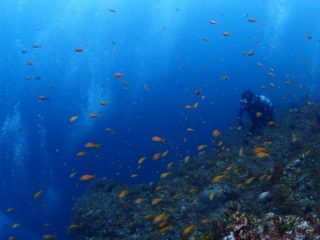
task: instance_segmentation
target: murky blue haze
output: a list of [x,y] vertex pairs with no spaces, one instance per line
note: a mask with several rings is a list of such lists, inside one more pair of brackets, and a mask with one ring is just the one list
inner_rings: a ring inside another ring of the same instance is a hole
[[[229,126],[235,125],[241,92],[248,88],[266,95],[271,98],[276,108],[292,106],[306,95],[319,96],[320,36],[320,1],[280,0],[251,0],[241,1],[219,0],[54,0],[0,0],[0,31],[0,97],[1,101],[0,122],[0,239],[6,239],[10,236],[15,236],[19,239],[40,239],[44,233],[56,233],[59,239],[66,239],[73,200],[83,194],[89,183],[78,181],[81,174],[94,174],[100,177],[122,180],[129,184],[146,183],[158,180],[159,174],[171,160],[177,162],[188,155],[196,156],[198,145],[209,143],[212,130],[226,131]],[[169,149],[169,155],[165,161],[152,161],[152,154]],[[88,142],[100,143],[102,148],[88,151],[83,145]],[[167,144],[153,143],[151,137],[159,134],[167,139]],[[137,160],[144,156],[148,157],[141,169],[137,169]],[[186,110],[185,105],[200,102],[198,109]],[[86,151],[88,155],[82,158],[75,157],[78,151]],[[197,89],[202,89],[205,100],[194,94]],[[88,118],[89,112],[101,115],[98,119]],[[79,114],[77,121],[69,124],[69,118]],[[46,102],[37,100],[40,95],[50,97]],[[36,191],[43,191],[39,199],[33,199]],[[123,78],[115,79],[116,72],[125,74]],[[252,56],[243,54],[252,49],[256,53]],[[276,76],[272,77],[267,74],[273,68]],[[68,176],[75,171],[79,174],[72,179]],[[110,102],[105,106],[99,105],[100,100]],[[18,229],[12,229],[12,224],[22,224]],[[224,37],[222,32],[231,32],[230,37]],[[74,48],[83,48],[83,53],[76,52]],[[257,22],[248,22],[249,17],[255,18]],[[194,128],[195,132],[187,132],[186,128]],[[51,227],[44,227],[44,223],[52,223]],[[129,177],[134,173],[139,174],[137,178]],[[106,131],[107,127],[113,129],[114,133]],[[13,212],[6,212],[7,208],[14,208]],[[215,20],[217,24],[210,24],[209,20]],[[226,74],[229,80],[221,79]],[[42,45],[33,49],[32,45]]]

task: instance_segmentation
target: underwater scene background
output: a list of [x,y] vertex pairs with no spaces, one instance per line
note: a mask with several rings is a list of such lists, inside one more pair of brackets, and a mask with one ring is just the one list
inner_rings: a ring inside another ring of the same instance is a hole
[[[276,113],[275,122],[280,112],[299,107],[309,99],[318,99],[320,83],[320,2],[313,0],[308,1],[290,0],[256,0],[236,1],[218,0],[80,0],[2,0],[0,20],[0,97],[1,101],[0,122],[0,239],[68,239],[73,207],[77,199],[84,194],[92,182],[102,178],[122,181],[126,185],[133,187],[137,184],[156,185],[161,174],[167,171],[168,163],[176,167],[187,158],[197,157],[200,150],[206,149],[200,155],[210,154],[218,148],[212,144],[213,130],[219,135],[236,126],[241,93],[248,89],[266,96],[272,101]],[[72,239],[85,239],[78,236]]]

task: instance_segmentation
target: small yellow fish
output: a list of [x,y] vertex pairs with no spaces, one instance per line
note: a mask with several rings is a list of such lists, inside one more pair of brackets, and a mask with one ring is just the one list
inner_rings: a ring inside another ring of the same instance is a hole
[[12,227],[12,229],[16,229],[20,227],[22,225],[18,224],[13,224]]
[[88,155],[84,152],[81,151],[77,153],[77,157],[82,157]]
[[182,234],[185,236],[191,233],[196,226],[196,225],[193,224],[188,226],[183,230]]
[[171,162],[167,164],[167,169],[171,169],[173,167],[174,163],[175,162]]
[[193,108],[196,109],[199,107],[199,102],[195,102],[197,103],[194,103]]
[[120,199],[125,197],[129,191],[130,190],[126,189],[122,191],[118,194],[118,196]]
[[137,198],[135,201],[136,204],[139,204],[145,201],[145,199],[143,198]]
[[298,139],[296,135],[296,134],[293,133],[291,136],[291,143],[296,143]]
[[262,158],[266,158],[270,157],[270,154],[264,152],[260,152],[256,154],[257,157]]
[[158,136],[153,136],[152,139],[152,141],[160,143],[164,143],[166,141],[165,138]]
[[167,156],[169,152],[167,149],[166,151],[165,151],[161,153],[161,157],[163,158]]
[[138,174],[131,174],[131,178],[135,178],[138,177]]
[[191,132],[196,131],[192,128],[187,128],[186,131]]
[[208,147],[207,145],[203,144],[204,145],[199,145],[197,148],[198,152],[199,151],[203,150]]
[[210,201],[212,201],[214,198],[214,192],[211,192],[209,196]]
[[205,219],[201,220],[201,223],[204,224],[209,224],[210,222],[210,220],[208,219]]
[[85,174],[81,176],[80,176],[79,180],[84,181],[88,181],[93,179],[97,177],[96,176],[91,174]]
[[263,180],[267,178],[268,174],[264,174],[260,176],[259,179],[260,180],[262,181]]
[[43,237],[41,238],[46,239],[55,239],[58,237],[54,234],[45,234],[41,236]]
[[165,226],[159,229],[160,233],[164,233],[170,231],[173,227],[169,225],[170,226]]
[[226,175],[220,175],[213,177],[212,181],[213,183],[217,183],[221,181],[225,176]]
[[252,178],[248,178],[245,182],[245,184],[251,184],[255,179],[255,177],[250,177]]
[[71,224],[70,226],[69,224],[69,229],[76,229],[80,228],[80,226],[75,224]]
[[167,176],[171,173],[169,172],[164,172],[166,173],[162,173],[160,176],[160,178],[164,178],[169,177]]
[[160,214],[154,217],[153,221],[154,223],[161,222],[167,222],[169,218],[169,215],[165,214],[167,213],[163,213],[161,214]]
[[142,157],[138,159],[138,163],[139,165],[143,163],[147,158],[146,157]]
[[77,172],[72,172],[69,176],[69,178],[74,178],[77,174]]
[[89,142],[85,144],[85,147],[90,149],[97,148],[98,148],[102,145],[98,144]]
[[152,200],[151,204],[154,205],[158,204],[162,199],[160,198],[156,198]]
[[75,115],[73,116],[69,119],[69,123],[72,123],[76,121],[79,117],[79,115]]
[[110,102],[104,101],[100,101],[100,105],[108,105],[109,103]]
[[14,210],[14,208],[7,208],[6,211],[8,213],[15,211]]
[[38,96],[38,100],[43,101],[49,100],[49,97],[45,96]]
[[255,147],[253,150],[255,154],[257,154],[261,152],[266,152],[267,150],[267,148],[265,147]]
[[39,199],[43,192],[43,190],[40,190],[36,192],[33,197],[35,200]]
[[185,105],[185,109],[189,110],[194,108],[193,107],[192,105],[191,105]]
[[244,151],[243,147],[241,147],[238,154],[240,158],[241,156],[242,158]]

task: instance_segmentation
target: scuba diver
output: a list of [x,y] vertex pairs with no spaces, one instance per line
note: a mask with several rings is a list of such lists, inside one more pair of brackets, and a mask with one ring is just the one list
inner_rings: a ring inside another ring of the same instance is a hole
[[238,117],[238,121],[240,129],[243,128],[243,121],[242,119],[244,114],[246,111],[251,122],[251,126],[249,130],[248,135],[252,135],[255,131],[256,129],[268,124],[272,124],[273,121],[274,123],[273,107],[271,102],[268,98],[264,96],[259,94],[255,95],[252,91],[248,90],[244,92],[243,91],[240,102],[240,109]]

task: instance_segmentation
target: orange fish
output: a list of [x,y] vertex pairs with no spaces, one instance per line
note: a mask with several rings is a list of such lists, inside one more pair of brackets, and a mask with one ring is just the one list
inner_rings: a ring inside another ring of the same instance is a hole
[[157,153],[153,155],[152,158],[153,160],[157,160],[161,158],[161,153]]
[[78,178],[82,181],[88,181],[93,179],[97,177],[96,176],[91,174],[85,174],[79,177],[81,178]]
[[169,218],[169,215],[165,214],[167,213],[163,213],[161,214],[160,214],[154,217],[153,222],[157,223],[158,222],[167,222]]
[[85,147],[90,149],[97,148],[98,148],[102,145],[98,144],[97,144],[89,142],[85,144]]
[[173,227],[169,225],[170,226],[166,226],[162,227],[159,229],[160,233],[164,233],[171,230]]
[[125,197],[129,191],[130,190],[126,189],[122,191],[118,194],[118,196],[120,199]]
[[36,192],[33,197],[35,200],[39,199],[43,192],[43,190],[40,190]]
[[156,142],[163,143],[166,141],[165,138],[158,136],[153,136],[152,139],[152,141]]
[[105,105],[110,104],[108,102],[104,101],[100,101],[100,105]]
[[204,145],[199,145],[197,148],[198,151],[200,151],[208,147],[207,145],[203,144]]
[[223,36],[227,37],[231,35],[231,33],[229,32],[223,32]]
[[255,154],[257,154],[261,152],[266,152],[267,150],[267,148],[265,147],[255,147],[253,151],[254,151]]
[[217,183],[221,181],[225,176],[226,175],[220,175],[213,177],[212,181],[213,183]]
[[115,73],[115,75],[114,75],[116,79],[118,79],[124,77],[124,74],[122,73]]
[[251,184],[255,179],[255,177],[250,177],[252,178],[248,178],[245,182],[245,184]]
[[217,130],[213,130],[212,135],[216,137],[220,136],[221,134],[221,132],[220,131],[216,129]]
[[182,234],[185,236],[191,233],[196,226],[196,225],[193,224],[188,226],[183,230]]
[[91,113],[89,115],[90,118],[98,118],[101,116],[99,114]]
[[264,152],[260,152],[256,154],[257,157],[262,158],[266,158],[270,157],[270,154]]

